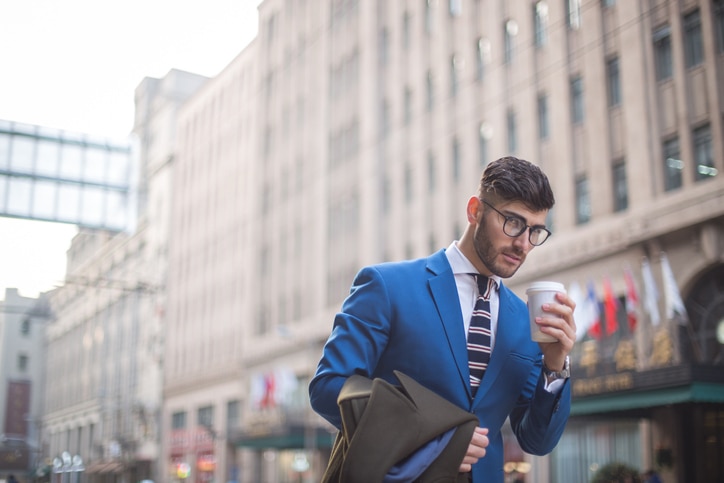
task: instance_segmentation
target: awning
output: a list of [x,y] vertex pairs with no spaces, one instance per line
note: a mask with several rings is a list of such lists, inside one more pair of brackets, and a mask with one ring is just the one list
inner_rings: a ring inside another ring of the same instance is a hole
[[86,465],[85,473],[89,474],[93,474],[100,473],[100,470],[105,467],[107,463],[103,462],[99,462],[97,463],[93,463],[87,466]]
[[122,463],[114,461],[108,462],[98,462],[87,466],[84,473],[91,474],[122,473],[123,467]]
[[724,385],[711,383],[694,383],[685,386],[637,392],[626,392],[612,395],[574,399],[571,408],[571,416],[595,414],[599,414],[668,405],[694,402],[705,403],[724,403]]
[[293,427],[286,430],[264,434],[246,434],[242,433],[233,439],[234,446],[255,449],[300,449],[313,447],[318,448],[331,448],[336,434],[332,433],[324,428],[315,428],[314,433],[305,434],[304,428],[300,427]]
[[122,463],[118,462],[111,462],[105,467],[101,473],[114,473],[112,474],[122,473],[124,468]]

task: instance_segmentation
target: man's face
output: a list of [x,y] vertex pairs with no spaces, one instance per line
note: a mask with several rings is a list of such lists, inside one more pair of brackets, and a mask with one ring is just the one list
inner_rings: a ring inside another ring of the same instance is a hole
[[[516,237],[510,237],[503,232],[505,217],[480,201],[477,215],[478,223],[475,228],[473,240],[473,246],[477,255],[492,274],[505,278],[511,277],[522,265],[527,255],[534,246],[530,243],[529,238],[530,229],[526,229],[523,233]],[[525,224],[532,226],[545,224],[547,210],[539,212],[534,212],[518,201],[497,203],[490,201],[493,206],[506,216],[516,216],[525,220]]]

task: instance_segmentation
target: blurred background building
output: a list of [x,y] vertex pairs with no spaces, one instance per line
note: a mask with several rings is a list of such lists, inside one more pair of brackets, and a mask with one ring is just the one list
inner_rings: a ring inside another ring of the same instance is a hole
[[[156,480],[159,469],[162,391],[163,337],[162,319],[164,306],[171,186],[170,168],[172,164],[178,109],[208,78],[172,69],[163,79],[147,78],[137,87],[135,98],[134,153],[139,171],[134,218],[138,220],[134,229],[125,231],[82,228],[73,240],[69,251],[65,284],[49,294],[54,319],[47,330],[47,356],[48,360],[44,432],[48,458],[56,458],[65,452],[80,456],[84,464],[83,477],[91,481],[115,481],[134,482],[146,479]],[[76,476],[76,472],[59,464],[53,476]]]
[[82,230],[70,250],[67,284],[50,295],[53,319],[48,331],[48,369],[43,433],[50,459],[65,450],[84,457],[83,477],[99,481],[159,480],[271,482],[318,481],[327,461],[334,430],[309,410],[306,388],[331,325],[356,271],[364,264],[426,255],[458,238],[466,222],[464,208],[488,162],[510,153],[530,160],[547,171],[558,200],[547,221],[555,234],[508,283],[519,295],[535,279],[560,280],[579,301],[580,338],[573,356],[573,416],[558,448],[548,458],[526,456],[506,433],[506,472],[520,472],[527,482],[586,481],[606,462],[619,461],[641,469],[655,466],[667,481],[707,482],[724,480],[724,141],[724,3],[720,0],[517,0],[502,2],[475,0],[356,1],[266,0],[259,4],[259,36],[210,81],[172,70],[165,79],[147,79],[137,88],[135,133],[140,167],[138,229],[132,233]]
[[44,344],[45,328],[49,320],[50,313],[46,297],[36,299],[19,295],[17,289],[6,289],[4,300],[0,302],[0,382],[2,389],[0,393],[0,413],[2,417],[0,429],[0,476],[6,478],[9,474],[24,475],[31,469],[42,465],[41,420],[43,413],[43,396],[45,385],[45,357]]
[[[304,392],[331,323],[357,269],[367,263],[425,255],[460,235],[465,222],[463,208],[487,162],[507,153],[536,161],[548,172],[559,200],[549,220],[556,234],[510,283],[520,294],[533,279],[552,278],[591,293],[595,311],[580,315],[581,341],[575,355],[574,416],[559,449],[549,458],[528,458],[509,439],[506,470],[526,472],[530,481],[584,481],[605,461],[618,460],[640,467],[658,466],[667,478],[698,482],[721,477],[723,379],[721,374],[722,278],[722,62],[724,23],[722,2],[436,1],[402,2],[287,2],[267,0],[260,4],[259,36],[253,44],[183,109],[178,147],[168,295],[166,387],[180,402],[167,404],[165,419],[173,429],[166,457],[173,468],[180,463],[198,482],[216,477],[255,481],[316,481],[327,458],[330,440],[321,422],[309,411]],[[229,362],[225,371],[209,369]]]

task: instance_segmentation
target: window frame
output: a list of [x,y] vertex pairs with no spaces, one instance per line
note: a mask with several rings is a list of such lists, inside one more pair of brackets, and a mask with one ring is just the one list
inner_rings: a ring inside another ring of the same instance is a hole
[[627,180],[626,165],[625,161],[622,159],[615,162],[612,167],[613,206],[614,212],[621,212],[628,209],[628,193]]
[[654,30],[653,35],[653,41],[656,79],[660,82],[668,80],[673,77],[673,58],[671,36],[671,27],[667,24]]
[[682,20],[683,40],[685,63],[687,69],[695,68],[704,62],[704,52],[701,14],[699,9],[696,9],[684,15]]

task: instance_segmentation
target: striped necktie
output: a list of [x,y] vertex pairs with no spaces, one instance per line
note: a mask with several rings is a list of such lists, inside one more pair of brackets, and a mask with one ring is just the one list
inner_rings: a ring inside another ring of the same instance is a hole
[[494,280],[479,274],[472,274],[477,280],[479,291],[479,295],[476,301],[472,314],[469,327],[467,341],[467,346],[470,376],[470,383],[473,395],[474,396],[480,384],[490,359],[491,349],[491,323],[490,304],[489,300],[494,284]]

